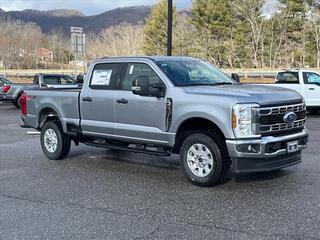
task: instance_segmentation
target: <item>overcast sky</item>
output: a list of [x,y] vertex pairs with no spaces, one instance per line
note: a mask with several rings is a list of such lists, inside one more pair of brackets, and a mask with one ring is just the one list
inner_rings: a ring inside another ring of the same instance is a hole
[[[116,8],[121,7],[141,5],[154,5],[158,0],[0,0],[0,8],[4,9],[5,11],[12,10],[35,9],[40,10],[59,9],[63,8],[68,9],[75,9],[80,11],[87,15],[93,15],[97,14]],[[191,6],[191,0],[174,0],[174,4],[180,9],[181,9]]]
[[[93,15],[97,14],[116,8],[121,7],[141,5],[154,5],[158,0],[0,0],[0,7],[6,11],[13,10],[34,9],[41,10],[60,9],[62,8],[79,10],[87,15]],[[191,0],[172,0],[179,10],[192,6],[191,5]],[[266,0],[265,13],[267,14],[273,11],[276,0]]]

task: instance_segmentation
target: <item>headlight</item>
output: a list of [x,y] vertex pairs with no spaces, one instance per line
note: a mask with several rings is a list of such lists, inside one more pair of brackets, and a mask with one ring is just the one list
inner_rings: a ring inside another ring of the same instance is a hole
[[258,104],[237,104],[233,106],[232,115],[232,125],[233,131],[237,139],[238,138],[249,138],[260,137],[260,135],[255,134],[255,123],[254,108],[260,107],[259,106]]

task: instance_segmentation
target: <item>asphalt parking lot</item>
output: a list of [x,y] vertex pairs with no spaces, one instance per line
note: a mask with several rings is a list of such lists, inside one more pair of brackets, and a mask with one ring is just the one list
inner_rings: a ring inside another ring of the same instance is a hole
[[176,239],[320,239],[320,127],[320,116],[309,116],[308,125],[311,135],[309,147],[304,152],[302,164],[281,171],[237,176],[223,185],[212,188],[202,188],[194,186],[186,181],[180,168],[177,156],[162,158],[132,153],[88,147],[84,145],[73,147],[68,159],[61,161],[48,161],[41,151],[38,136],[28,136],[25,129],[20,128],[20,113],[12,105],[0,104],[0,239]]

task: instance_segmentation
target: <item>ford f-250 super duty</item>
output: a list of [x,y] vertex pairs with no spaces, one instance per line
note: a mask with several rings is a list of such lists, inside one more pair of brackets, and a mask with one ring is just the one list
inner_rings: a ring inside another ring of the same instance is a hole
[[296,91],[304,97],[307,108],[311,113],[315,113],[319,112],[320,108],[320,74],[316,71],[304,69],[290,69],[292,70],[280,71],[277,75],[275,81],[275,85],[281,87],[294,90]]
[[193,183],[204,186],[210,186],[220,183],[224,180],[230,169],[237,173],[243,173],[281,169],[301,162],[301,150],[307,146],[308,134],[306,127],[306,108],[302,98],[297,92],[281,88],[257,85],[241,85],[211,65],[198,59],[182,57],[128,57],[126,58],[105,58],[97,60],[91,64],[82,89],[26,90],[22,100],[22,117],[25,127],[30,127],[41,131],[41,144],[43,151],[48,158],[54,160],[61,159],[67,156],[70,150],[71,141],[98,147],[111,148],[164,156],[173,153],[180,154],[181,164],[187,178]]

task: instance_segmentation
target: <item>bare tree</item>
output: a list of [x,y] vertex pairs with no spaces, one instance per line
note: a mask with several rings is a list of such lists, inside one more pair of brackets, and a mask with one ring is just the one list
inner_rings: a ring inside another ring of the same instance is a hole
[[312,38],[316,47],[317,53],[317,68],[320,68],[320,12],[313,12],[310,19],[309,24],[309,28],[312,35]]
[[261,14],[261,10],[264,4],[264,0],[237,0],[233,2],[233,7],[235,11],[235,13],[242,17],[243,19],[249,23],[250,29],[250,41],[251,39],[250,49],[252,53],[253,58],[252,63],[254,67],[259,67],[259,54],[261,42],[263,27],[263,18]]
[[88,40],[88,51],[90,55],[95,57],[108,56],[132,56],[142,54],[141,50],[143,38],[143,27],[140,25],[133,25],[126,23],[122,23],[119,25],[110,27],[102,31],[99,36],[95,36],[91,35]]
[[0,22],[0,48],[1,60],[6,68],[32,67],[35,65],[37,56],[37,50],[41,45],[42,39],[43,37],[40,28],[36,24],[32,23],[25,23],[19,20],[1,19]]

